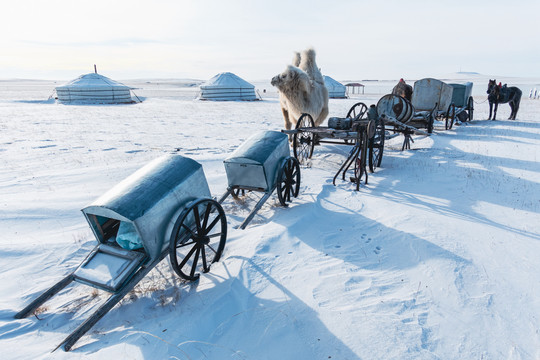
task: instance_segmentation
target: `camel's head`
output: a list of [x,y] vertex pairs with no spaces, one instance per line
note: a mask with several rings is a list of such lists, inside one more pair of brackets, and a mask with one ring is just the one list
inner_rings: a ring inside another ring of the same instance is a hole
[[277,75],[273,77],[271,81],[271,85],[276,87],[279,89],[283,87],[287,83],[291,82],[296,72],[291,68],[293,68],[292,66],[288,66],[282,73]]
[[304,88],[305,86],[303,83],[306,81],[307,77],[304,72],[295,66],[289,65],[282,73],[273,77],[271,81],[271,85],[279,89],[277,90],[284,91],[290,89]]

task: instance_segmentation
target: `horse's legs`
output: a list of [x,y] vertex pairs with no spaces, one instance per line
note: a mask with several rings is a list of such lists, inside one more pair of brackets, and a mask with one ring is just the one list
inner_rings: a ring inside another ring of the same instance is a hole
[[510,101],[509,104],[511,109],[511,113],[509,119],[510,120],[514,120],[515,118],[515,103],[512,101]]
[[521,94],[519,94],[514,100],[514,108],[515,108],[513,116],[513,120],[515,120],[517,115],[517,113],[519,109],[521,97]]
[[494,106],[494,111],[492,120],[496,120],[496,115],[498,107],[498,103],[496,102]]
[[488,120],[491,120],[492,113],[493,103],[491,102],[489,102],[489,115]]
[[516,102],[515,107],[514,113],[513,116],[513,120],[516,120],[517,113],[519,109],[519,104],[520,106],[519,102]]

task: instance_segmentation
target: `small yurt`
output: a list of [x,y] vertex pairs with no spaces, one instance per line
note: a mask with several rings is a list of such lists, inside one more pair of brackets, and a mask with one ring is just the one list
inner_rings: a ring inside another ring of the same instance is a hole
[[56,92],[58,101],[64,103],[86,103],[105,104],[128,103],[134,102],[131,96],[130,87],[101,75],[96,72],[83,75],[63,85],[56,87]]
[[256,95],[255,90],[255,86],[246,81],[234,74],[229,72],[224,72],[215,76],[200,86],[200,90],[201,90],[199,99],[203,100],[226,101],[244,100],[245,101],[259,100]]
[[325,85],[328,91],[329,98],[346,98],[346,88],[344,85],[330,77],[325,75],[324,77]]

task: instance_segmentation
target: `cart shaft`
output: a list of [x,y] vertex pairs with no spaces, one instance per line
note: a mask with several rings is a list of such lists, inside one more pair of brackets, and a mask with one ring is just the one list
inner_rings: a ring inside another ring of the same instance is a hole
[[136,284],[144,278],[168,253],[168,251],[164,251],[158,260],[145,267],[140,268],[128,282],[117,292],[110,296],[108,300],[86,320],[81,324],[67,337],[53,351],[62,346],[65,351],[70,351],[73,345],[85,334],[106,314],[130,291],[136,286]]
[[26,317],[33,312],[40,306],[56,294],[68,285],[74,280],[73,273],[72,273],[60,281],[33,301],[22,310],[15,315],[15,319],[21,319]]
[[251,221],[257,212],[264,204],[267,201],[271,194],[271,192],[268,192],[264,194],[264,195],[258,202],[254,208],[246,218],[240,226],[240,229],[245,229],[250,221]]
[[217,200],[219,204],[222,204],[231,193],[232,193],[233,189],[231,188],[229,189]]

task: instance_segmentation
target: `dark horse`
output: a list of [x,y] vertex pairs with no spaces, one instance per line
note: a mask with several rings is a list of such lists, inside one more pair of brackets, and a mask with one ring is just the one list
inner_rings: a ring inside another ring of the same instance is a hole
[[515,87],[507,87],[506,84],[501,87],[497,85],[496,80],[491,80],[490,78],[487,91],[489,104],[489,116],[488,120],[491,120],[493,104],[495,105],[493,115],[493,120],[495,120],[498,106],[499,103],[509,103],[511,109],[510,120],[515,120],[519,108],[522,92],[519,88]]
[[406,82],[402,79],[401,78],[397,85],[393,88],[392,93],[393,95],[397,95],[401,96],[410,101],[411,101],[413,90],[412,86],[405,83]]

